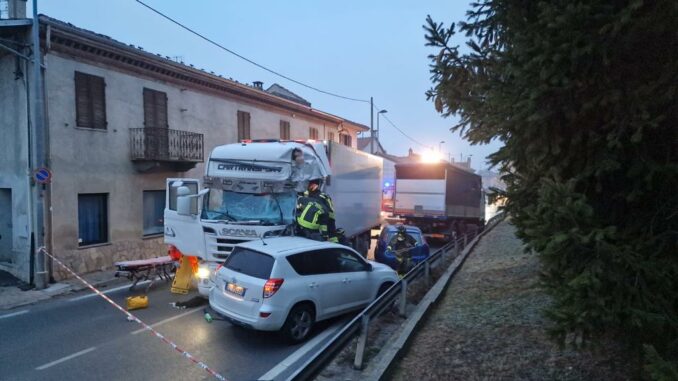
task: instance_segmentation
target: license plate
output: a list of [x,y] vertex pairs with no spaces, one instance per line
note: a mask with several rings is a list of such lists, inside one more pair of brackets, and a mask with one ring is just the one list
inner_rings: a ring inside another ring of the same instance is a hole
[[244,296],[246,290],[244,287],[228,282],[226,285],[226,291],[233,294],[240,296]]

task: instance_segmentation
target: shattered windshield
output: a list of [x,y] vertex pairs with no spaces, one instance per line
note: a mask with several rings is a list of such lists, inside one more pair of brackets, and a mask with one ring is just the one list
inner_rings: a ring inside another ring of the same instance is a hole
[[241,193],[230,191],[226,191],[219,189],[210,189],[209,195],[206,195],[202,218],[210,220],[223,220],[236,222],[255,221],[262,224],[279,225],[286,225],[292,223],[294,218],[294,209],[296,202],[297,196],[295,192],[274,193],[262,194]]

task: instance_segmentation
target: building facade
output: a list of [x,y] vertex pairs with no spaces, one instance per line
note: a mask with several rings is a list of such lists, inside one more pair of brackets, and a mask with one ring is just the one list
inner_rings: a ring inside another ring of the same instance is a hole
[[[45,205],[45,246],[79,273],[109,268],[115,261],[164,255],[162,220],[166,178],[203,178],[205,159],[215,146],[250,139],[307,139],[334,140],[356,148],[356,134],[367,127],[262,90],[261,85],[250,86],[220,77],[47,17],[40,16],[47,140],[47,163],[53,179],[43,189]],[[30,63],[16,54],[27,54],[27,44],[30,40],[30,25],[0,24],[0,37],[17,43],[0,51],[0,209],[0,267],[29,282],[31,273],[32,232],[30,194],[32,188],[41,186],[30,179],[31,140]],[[50,275],[57,280],[68,276],[61,268],[50,266]]]

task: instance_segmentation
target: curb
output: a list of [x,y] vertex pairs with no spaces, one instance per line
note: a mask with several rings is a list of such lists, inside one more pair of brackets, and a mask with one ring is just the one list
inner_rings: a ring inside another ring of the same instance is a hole
[[469,243],[460,256],[458,256],[438,280],[433,287],[429,290],[408,319],[401,326],[401,330],[399,335],[390,339],[371,363],[366,370],[365,380],[380,380],[385,379],[394,361],[401,353],[410,340],[412,334],[430,309],[431,305],[437,302],[454,275],[460,270],[464,262],[481,238],[505,219],[501,217],[496,223],[485,229]]

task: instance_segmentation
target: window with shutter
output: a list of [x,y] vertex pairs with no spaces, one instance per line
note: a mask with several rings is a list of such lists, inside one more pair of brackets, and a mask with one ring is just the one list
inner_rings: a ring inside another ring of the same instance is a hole
[[251,139],[250,132],[250,113],[242,111],[237,111],[237,117],[238,119],[237,124],[238,142],[245,140]]
[[150,89],[144,87],[143,91],[144,113],[144,126],[147,128],[168,128],[168,108],[167,93]]
[[283,140],[289,140],[290,138],[290,122],[288,121],[280,120],[280,139]]
[[310,127],[309,130],[309,138],[313,140],[317,140],[318,138],[318,129],[316,128]]
[[334,141],[335,137],[334,133],[333,132],[329,132],[328,134],[328,138],[326,138],[330,141]]
[[76,125],[80,127],[98,129],[107,129],[105,95],[105,83],[104,78],[75,71],[76,117]]

